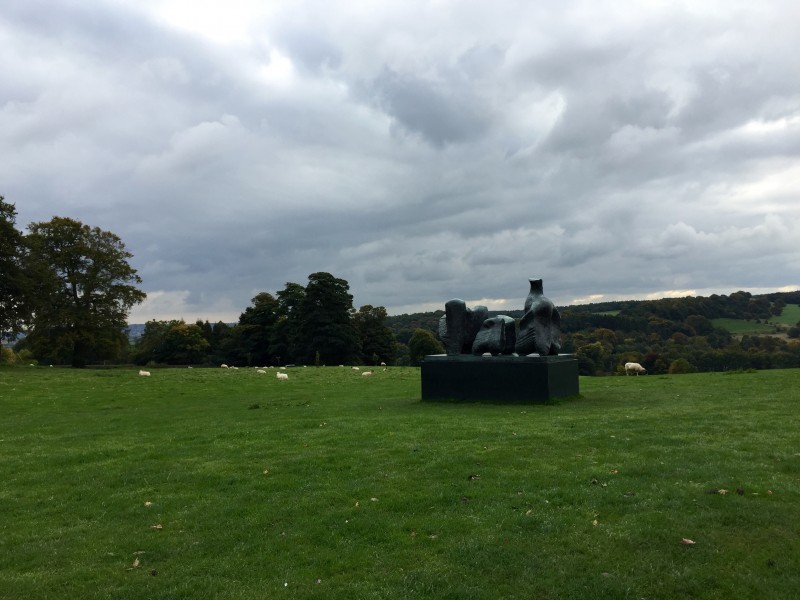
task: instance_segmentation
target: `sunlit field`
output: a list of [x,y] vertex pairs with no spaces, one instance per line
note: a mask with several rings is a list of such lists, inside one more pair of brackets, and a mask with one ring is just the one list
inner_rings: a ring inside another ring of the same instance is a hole
[[0,598],[231,598],[403,598],[796,598],[800,593],[800,370],[580,379],[581,397],[547,405],[421,403],[419,370],[412,368],[377,368],[370,378],[348,368],[289,368],[287,382],[251,369],[151,369],[151,377],[139,377],[136,370],[80,370],[24,367],[0,370]]

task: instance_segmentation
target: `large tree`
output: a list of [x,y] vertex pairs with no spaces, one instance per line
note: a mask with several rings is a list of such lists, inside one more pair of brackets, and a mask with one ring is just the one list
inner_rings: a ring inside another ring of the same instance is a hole
[[29,296],[26,292],[28,281],[22,263],[25,253],[25,241],[21,231],[16,229],[16,209],[13,204],[5,202],[4,198],[0,195],[0,339],[12,339],[22,329],[29,312]]
[[246,308],[240,316],[238,326],[241,346],[246,358],[247,366],[273,364],[273,358],[269,351],[273,333],[273,329],[278,318],[278,301],[270,294],[262,291],[251,300],[252,305]]
[[305,296],[305,289],[302,285],[291,282],[287,282],[284,290],[277,292],[277,317],[272,329],[270,344],[270,355],[276,363],[290,363],[302,360],[299,351],[302,307]]
[[147,296],[135,286],[142,280],[128,261],[132,256],[117,235],[69,218],[55,217],[49,221],[29,224],[27,268],[36,284],[32,302],[33,313],[29,335],[31,348],[36,356],[49,361],[82,366],[92,361],[118,358],[127,346],[125,332],[127,316],[131,308]]
[[395,360],[395,341],[393,333],[385,324],[387,313],[385,308],[381,306],[375,307],[368,305],[363,305],[354,316],[354,322],[360,337],[363,364],[376,364],[382,361],[392,365]]
[[323,364],[353,364],[360,361],[360,340],[350,314],[354,311],[348,282],[325,272],[318,272],[310,275],[301,304],[299,346],[299,356],[301,361],[307,363],[319,362]]

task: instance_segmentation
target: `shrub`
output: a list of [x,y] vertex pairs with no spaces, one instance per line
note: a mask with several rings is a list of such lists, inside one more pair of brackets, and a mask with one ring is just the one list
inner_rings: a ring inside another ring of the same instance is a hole
[[679,374],[692,373],[698,371],[695,367],[684,358],[679,358],[671,362],[669,369],[669,374]]

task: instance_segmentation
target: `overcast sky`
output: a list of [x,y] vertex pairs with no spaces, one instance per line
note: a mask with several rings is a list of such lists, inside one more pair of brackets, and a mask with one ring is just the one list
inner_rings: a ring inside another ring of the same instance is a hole
[[3,0],[0,8],[0,194],[17,207],[19,228],[60,215],[117,233],[131,252],[149,299],[131,313],[130,322],[174,318],[235,321],[257,293],[281,291],[288,281],[306,285],[308,274],[324,270],[347,280],[356,305],[383,305],[392,314],[440,308],[454,296],[498,310],[521,309],[530,278],[543,278],[545,294],[559,305],[618,299],[800,289],[800,3],[796,0],[577,1],[319,0]]

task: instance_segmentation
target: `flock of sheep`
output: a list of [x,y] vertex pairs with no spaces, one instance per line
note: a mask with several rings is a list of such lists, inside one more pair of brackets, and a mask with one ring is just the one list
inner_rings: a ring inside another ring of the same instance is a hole
[[[289,380],[289,373],[285,373],[286,367],[280,367],[275,377],[279,380]],[[273,369],[273,367],[262,367],[260,368],[256,367],[256,373],[261,374],[266,374],[268,373],[267,369]],[[239,368],[235,366],[229,366],[223,363],[219,366],[225,369],[238,370]],[[151,372],[144,370],[139,370],[139,376],[151,376]],[[365,371],[360,374],[363,377],[373,376],[373,371]],[[381,361],[381,365],[384,371],[388,370],[385,363]],[[360,367],[354,366],[350,368],[355,371],[360,371]],[[343,368],[344,364],[339,366]]]
[[[639,363],[629,362],[625,364],[625,370],[626,376],[633,372],[637,376],[640,374],[647,374],[647,370]],[[280,369],[276,374],[277,380],[289,380],[289,375],[285,373],[286,367],[280,367]],[[256,370],[257,374],[267,374],[267,369],[271,369],[274,367],[263,367]],[[139,370],[139,376],[149,376],[152,374],[149,371]],[[223,363],[220,368],[238,370],[238,367],[233,366],[229,367],[228,365]],[[372,376],[373,371],[365,371],[361,373],[362,377]],[[350,368],[355,371],[360,371],[360,367],[354,366]],[[386,370],[386,364],[382,362],[381,365],[384,371]],[[344,365],[339,366],[344,368]]]

